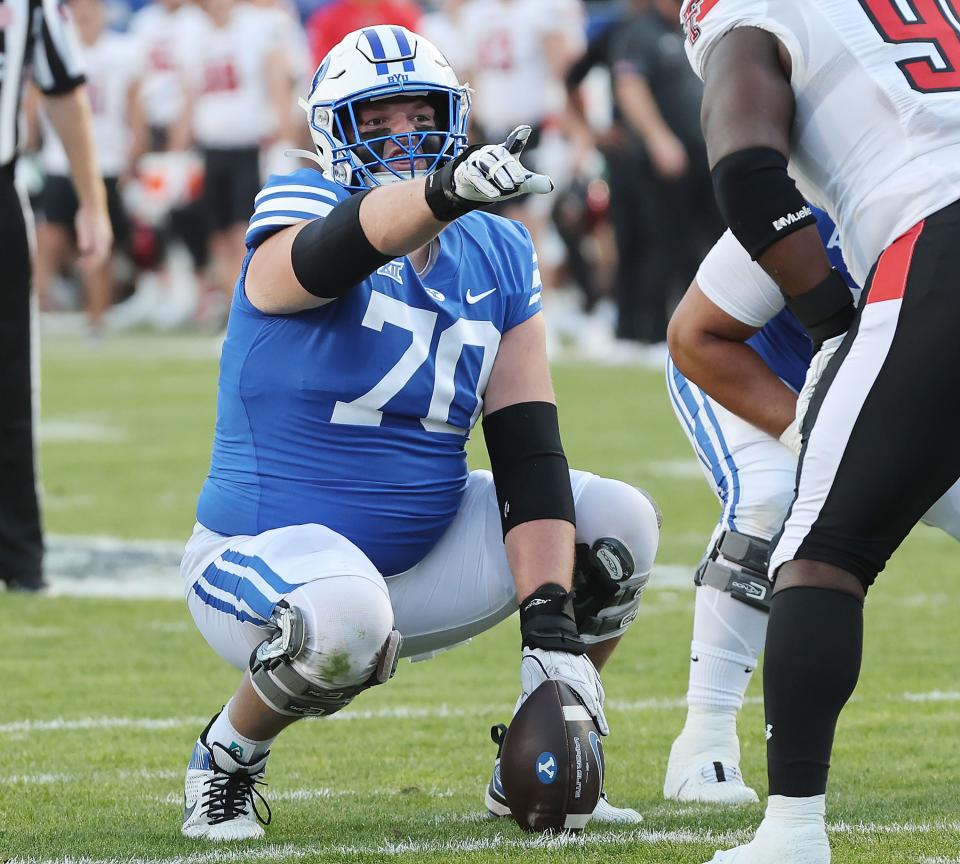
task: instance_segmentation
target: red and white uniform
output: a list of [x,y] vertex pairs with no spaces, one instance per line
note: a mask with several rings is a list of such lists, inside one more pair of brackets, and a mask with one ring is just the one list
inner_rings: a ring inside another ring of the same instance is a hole
[[472,76],[474,115],[492,140],[499,140],[519,124],[537,125],[563,106],[562,83],[556,80],[543,49],[543,39],[549,34],[560,34],[567,40],[573,57],[584,45],[583,9],[579,0],[473,0],[463,8],[460,33],[469,46],[468,70],[457,69],[458,74]]
[[[79,52],[86,68],[87,88],[91,110],[98,168],[104,176],[114,178],[124,173],[128,166],[131,135],[127,122],[128,99],[130,88],[143,71],[142,55],[136,40],[126,35],[105,30],[93,45],[79,44]],[[48,120],[43,114],[43,139],[42,160],[48,174],[63,176],[69,175],[69,163],[64,148]]]
[[922,219],[960,198],[960,20],[947,10],[957,6],[925,0],[910,3],[888,0],[686,0],[681,10],[689,62],[701,77],[711,51],[724,34],[737,27],[756,27],[773,33],[790,53],[796,109],[790,171],[804,196],[830,212],[845,239],[844,250],[850,271],[857,282],[864,285],[869,271],[883,249]]
[[265,137],[274,131],[275,118],[266,85],[265,63],[269,53],[282,42],[284,27],[279,16],[268,15],[262,10],[237,3],[226,26],[218,27],[206,15],[182,52],[184,73],[195,95],[192,125],[194,138],[201,147],[222,149],[257,147]]
[[159,2],[154,2],[137,12],[131,20],[129,32],[138,39],[143,54],[144,76],[141,85],[141,101],[149,126],[166,127],[176,121],[183,107],[183,94],[179,74],[181,50],[204,20],[205,16],[195,5],[187,4],[172,12]]

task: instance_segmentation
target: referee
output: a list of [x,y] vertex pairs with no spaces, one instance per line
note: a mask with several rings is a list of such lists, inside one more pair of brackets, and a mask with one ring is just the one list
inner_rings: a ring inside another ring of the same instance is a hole
[[104,185],[95,163],[90,110],[74,37],[65,7],[57,0],[0,0],[0,577],[10,589],[32,591],[44,588],[42,568],[43,543],[35,476],[31,360],[31,265],[24,209],[14,185],[20,99],[24,75],[30,74],[44,95],[46,111],[69,156],[71,173],[79,202],[75,223],[80,267],[93,268],[105,262],[112,240]]

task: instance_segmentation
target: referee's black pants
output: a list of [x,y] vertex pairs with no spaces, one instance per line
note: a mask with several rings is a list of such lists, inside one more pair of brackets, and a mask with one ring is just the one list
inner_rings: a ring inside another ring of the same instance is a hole
[[12,586],[29,588],[41,585],[43,545],[35,476],[32,401],[30,297],[31,287],[30,258],[25,221],[20,200],[14,186],[12,166],[0,166],[0,578]]

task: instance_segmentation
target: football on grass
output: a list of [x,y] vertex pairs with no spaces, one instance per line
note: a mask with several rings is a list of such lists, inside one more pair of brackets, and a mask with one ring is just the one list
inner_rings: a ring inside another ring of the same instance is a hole
[[503,743],[500,766],[504,792],[513,816],[522,828],[529,831],[578,831],[583,829],[591,817],[602,790],[604,764],[601,741],[593,719],[568,685],[557,680],[546,680],[530,695],[513,718]]

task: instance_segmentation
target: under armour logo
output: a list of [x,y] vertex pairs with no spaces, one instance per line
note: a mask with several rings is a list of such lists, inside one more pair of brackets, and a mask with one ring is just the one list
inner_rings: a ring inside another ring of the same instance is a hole
[[765,729],[765,740],[769,741],[772,737],[773,733],[773,725],[768,723]]

